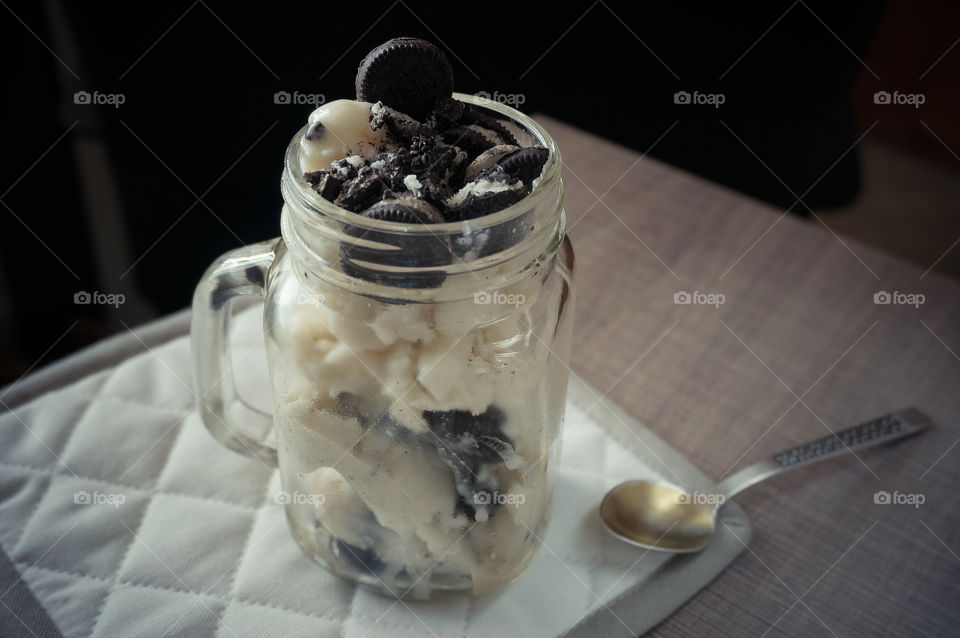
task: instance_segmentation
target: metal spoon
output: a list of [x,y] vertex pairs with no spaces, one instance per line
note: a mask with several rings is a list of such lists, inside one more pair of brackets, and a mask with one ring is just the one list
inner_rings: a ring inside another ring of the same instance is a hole
[[728,500],[745,489],[765,479],[802,466],[911,435],[932,426],[930,418],[913,408],[909,408],[786,450],[739,470],[720,482],[709,492],[692,492],[671,484],[637,480],[619,484],[607,493],[600,507],[600,515],[607,529],[619,539],[643,548],[676,553],[698,552],[707,545],[715,529],[718,509]]

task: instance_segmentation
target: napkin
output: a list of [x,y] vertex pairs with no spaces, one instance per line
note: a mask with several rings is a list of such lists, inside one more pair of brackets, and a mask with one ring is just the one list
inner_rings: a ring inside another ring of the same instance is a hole
[[[577,635],[636,636],[666,616],[731,561],[749,538],[749,524],[734,504],[723,510],[738,543],[724,534],[695,559],[641,550],[617,541],[602,528],[596,508],[606,490],[625,479],[705,480],[675,452],[577,378],[572,378],[556,481],[553,516],[536,558],[519,578],[491,594],[430,602],[389,599],[332,575],[303,555],[289,534],[282,506],[272,498],[281,488],[276,470],[222,448],[202,426],[193,393],[187,315],[182,314],[116,339],[31,376],[0,394],[11,410],[0,414],[0,545],[20,574],[17,583],[0,582],[1,591],[27,586],[64,636],[341,636],[345,638],[388,636],[558,636],[570,631]],[[232,345],[237,389],[251,404],[269,408],[267,376],[257,307],[235,319]]]

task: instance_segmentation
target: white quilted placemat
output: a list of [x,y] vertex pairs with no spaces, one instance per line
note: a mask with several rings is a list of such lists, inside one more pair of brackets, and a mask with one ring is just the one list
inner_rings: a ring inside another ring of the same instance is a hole
[[[553,518],[535,561],[518,579],[494,594],[439,603],[398,601],[369,592],[331,575],[305,557],[289,535],[283,511],[272,497],[281,490],[276,471],[220,447],[202,426],[194,401],[188,338],[183,336],[36,398],[0,416],[0,544],[64,636],[220,636],[224,637],[303,636],[556,636],[595,613],[610,615],[618,635],[635,635],[647,627],[621,621],[607,603],[652,575],[668,560],[668,555],[642,552],[611,539],[600,527],[595,509],[606,489],[627,478],[658,477],[655,471],[612,439],[579,404],[568,406]],[[257,309],[244,314],[234,340],[238,388],[254,405],[268,402]]]

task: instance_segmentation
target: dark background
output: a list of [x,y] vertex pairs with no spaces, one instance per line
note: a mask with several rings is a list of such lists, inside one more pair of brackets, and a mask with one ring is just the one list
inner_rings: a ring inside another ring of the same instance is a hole
[[[213,1],[111,4],[53,2],[12,4],[2,10],[2,41],[7,43],[4,164],[0,216],[0,291],[3,299],[0,383],[107,335],[188,305],[193,287],[208,264],[225,250],[278,235],[282,152],[313,106],[274,103],[276,91],[322,94],[328,100],[353,97],[355,67],[368,50],[393,36],[412,35],[430,39],[449,52],[459,91],[524,95],[521,111],[545,113],[800,215],[852,203],[861,185],[857,150],[847,153],[876,117],[875,90],[924,91],[927,101],[921,110],[887,111],[876,133],[904,151],[956,168],[952,148],[959,149],[957,72],[960,49],[947,49],[960,32],[957,9],[948,3],[770,2],[735,7],[725,3],[581,3],[529,8],[518,4],[433,10],[415,3],[273,3],[251,7]],[[74,304],[77,291],[126,294],[122,307]],[[674,104],[676,91],[724,94],[722,107]],[[121,106],[74,104],[77,90],[124,96]],[[920,117],[942,137],[940,144],[920,128]],[[928,75],[918,76],[944,52],[948,52]]]

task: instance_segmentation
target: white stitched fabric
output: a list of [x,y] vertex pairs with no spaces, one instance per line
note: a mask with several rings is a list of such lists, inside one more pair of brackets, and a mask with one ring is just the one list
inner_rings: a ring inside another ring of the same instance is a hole
[[[289,534],[283,510],[271,497],[280,490],[277,472],[218,445],[201,424],[192,390],[188,339],[185,335],[0,415],[0,544],[65,636],[217,636],[238,638],[272,636],[341,636],[347,638],[386,636],[552,636],[562,634],[591,613],[605,613],[606,602],[651,576],[667,559],[667,555],[641,552],[609,537],[599,524],[596,508],[605,490],[622,480],[658,476],[651,468],[608,435],[579,404],[568,407],[552,522],[536,559],[518,579],[491,595],[438,602],[395,601],[359,588],[326,572],[303,555]],[[262,347],[256,345],[260,326],[256,310],[236,321],[235,366],[239,391],[256,405],[269,405]]]

